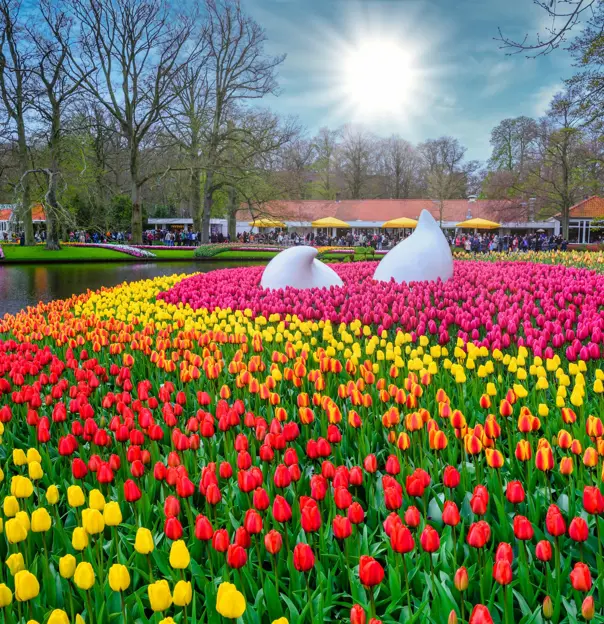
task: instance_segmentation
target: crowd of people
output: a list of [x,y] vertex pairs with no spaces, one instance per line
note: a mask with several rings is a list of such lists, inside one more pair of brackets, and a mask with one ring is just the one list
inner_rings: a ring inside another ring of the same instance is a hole
[[[325,232],[300,234],[296,232],[263,229],[258,232],[248,231],[238,233],[235,241],[219,232],[211,232],[210,243],[217,244],[235,242],[242,244],[261,244],[285,246],[305,245],[347,247],[372,247],[376,250],[389,250],[413,231],[407,230],[398,230],[374,233],[349,231],[335,235]],[[447,239],[452,247],[475,253],[485,253],[491,251],[513,252],[518,251],[566,250],[569,242],[559,235],[548,234],[544,232],[500,235],[494,232],[469,234],[444,232]],[[161,245],[170,247],[193,246],[200,245],[201,233],[183,230],[156,229],[143,231],[143,245]],[[69,231],[68,241],[80,243],[108,243],[127,244],[131,242],[131,233],[127,231],[109,230],[105,232],[78,230]],[[25,242],[23,233],[3,232],[3,242]],[[36,232],[36,242],[44,242],[47,234],[43,228]]]
[[466,252],[481,253],[486,253],[491,251],[508,252],[513,252],[518,251],[525,252],[530,250],[539,251],[566,250],[569,242],[560,235],[556,236],[552,234],[548,235],[543,232],[530,234],[520,235],[501,235],[494,233],[466,235],[457,235],[452,244],[457,248],[463,248]]

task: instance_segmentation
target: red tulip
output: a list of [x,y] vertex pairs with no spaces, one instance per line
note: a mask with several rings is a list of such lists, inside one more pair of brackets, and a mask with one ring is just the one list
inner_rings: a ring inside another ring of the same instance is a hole
[[525,494],[524,489],[520,481],[512,481],[508,483],[506,490],[506,497],[509,502],[513,504],[517,504],[522,503],[525,499]]
[[529,519],[523,516],[518,515],[514,517],[513,527],[516,538],[520,540],[528,540],[532,539],[534,534],[534,530],[531,523]]
[[232,544],[228,546],[227,553],[227,563],[229,567],[236,569],[243,567],[247,561],[247,553],[245,549],[240,546],[236,544]]
[[604,497],[598,487],[594,486],[585,486],[583,493],[583,505],[586,512],[594,515],[598,515],[604,513]]
[[451,466],[447,466],[444,470],[443,478],[443,482],[444,486],[450,488],[455,488],[459,486],[460,480],[460,473],[455,467]]
[[513,562],[513,553],[511,545],[502,541],[497,548],[495,556],[495,561],[498,561],[504,559],[508,561],[511,565]]
[[244,520],[244,526],[247,531],[252,535],[261,533],[263,526],[263,522],[262,518],[258,512],[254,509],[247,509]]
[[361,605],[355,604],[352,608],[350,614],[350,624],[366,624],[366,615],[365,611]]
[[486,544],[490,537],[490,527],[485,521],[481,521],[472,524],[469,528],[467,538],[467,542],[471,547],[478,548],[483,548]]
[[556,537],[565,534],[566,530],[566,523],[558,507],[552,504],[548,509],[546,516],[546,530],[552,535]]
[[552,557],[552,547],[550,542],[546,540],[542,540],[537,543],[536,547],[535,552],[536,557],[541,561],[546,562],[550,561]]
[[200,513],[196,518],[195,525],[195,535],[197,539],[204,541],[208,541],[212,539],[213,535],[213,529],[210,520]]
[[253,504],[256,509],[260,511],[266,510],[270,505],[270,501],[267,492],[262,488],[255,488],[253,495]]
[[402,506],[402,502],[403,498],[400,490],[394,487],[388,487],[384,489],[384,500],[386,508],[390,511],[397,510]]
[[451,501],[445,501],[442,514],[442,519],[444,524],[450,526],[457,526],[461,520],[459,510],[455,502]]
[[512,580],[512,570],[510,562],[506,559],[502,559],[500,560],[496,560],[493,569],[493,579],[501,585],[508,585]]
[[591,573],[587,565],[581,562],[577,562],[570,574],[570,580],[573,588],[578,591],[588,592],[591,589],[592,583]]
[[400,524],[395,524],[392,528],[390,536],[391,547],[395,552],[403,554],[412,551],[415,546],[414,538],[407,526]]
[[359,524],[363,522],[365,514],[363,509],[361,505],[357,502],[353,502],[348,509],[347,516],[352,524]]
[[377,460],[375,455],[371,454],[366,456],[363,463],[365,470],[369,473],[375,473],[377,470]]
[[217,529],[212,538],[212,547],[218,552],[226,552],[230,544],[230,541],[228,533],[225,529]]
[[493,624],[493,620],[487,607],[478,603],[474,608],[470,616],[469,624]]
[[294,566],[298,571],[305,572],[313,568],[315,563],[315,558],[312,550],[309,545],[302,543],[298,543],[294,549]]
[[310,497],[302,496],[300,499],[301,525],[305,532],[314,532],[319,530],[321,526],[321,514],[317,502]]
[[166,519],[164,526],[164,532],[167,538],[173,540],[177,540],[181,538],[183,534],[182,526],[180,522],[176,517],[170,517]]
[[264,537],[265,548],[271,555],[275,555],[281,550],[283,541],[281,534],[275,530],[270,530]]
[[124,496],[127,502],[134,502],[140,499],[142,495],[140,490],[136,484],[130,478],[124,482]]
[[419,510],[415,506],[411,506],[406,509],[404,516],[404,520],[407,525],[412,528],[416,528],[420,524],[421,518]]
[[361,555],[359,562],[359,576],[362,584],[367,587],[371,587],[380,584],[384,577],[384,569],[374,558],[366,555]]
[[579,542],[583,542],[587,540],[589,535],[589,531],[588,526],[586,522],[583,518],[579,517],[572,518],[572,520],[568,528],[568,533],[570,538],[574,541]]
[[172,516],[176,517],[180,514],[180,502],[176,497],[172,496],[168,496],[164,503],[164,512],[167,518],[168,517]]
[[489,500],[489,495],[487,490],[483,485],[477,485],[474,490],[473,495],[470,501],[470,506],[474,514],[478,515],[482,515],[486,514],[487,509]]
[[423,550],[430,553],[437,551],[440,546],[440,538],[438,532],[434,528],[429,525],[427,525],[422,532],[420,538],[420,542]]
[[288,522],[292,517],[292,513],[291,508],[288,503],[284,498],[277,494],[273,503],[273,516],[277,522]]
[[348,538],[352,532],[352,528],[350,520],[345,516],[335,515],[333,522],[333,532],[335,537],[340,540]]

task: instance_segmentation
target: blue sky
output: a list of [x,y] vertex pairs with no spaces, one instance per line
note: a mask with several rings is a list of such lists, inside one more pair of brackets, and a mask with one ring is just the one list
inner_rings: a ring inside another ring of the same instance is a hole
[[[286,53],[287,57],[279,72],[282,92],[278,98],[269,98],[265,103],[282,114],[295,114],[311,133],[324,125],[335,127],[348,123],[360,124],[381,135],[396,133],[413,142],[448,134],[456,137],[468,148],[467,157],[483,160],[490,156],[489,138],[491,129],[503,118],[524,115],[536,117],[545,112],[550,99],[572,72],[571,59],[564,50],[530,60],[523,54],[508,57],[496,39],[499,26],[509,36],[521,38],[527,33],[544,32],[550,24],[543,11],[527,0],[241,0],[245,10],[265,28],[268,39],[267,50],[275,54]],[[350,103],[350,98],[341,87],[347,61],[368,42],[394,41],[411,59],[403,78],[394,75],[403,90],[402,101],[391,110],[370,114]]]

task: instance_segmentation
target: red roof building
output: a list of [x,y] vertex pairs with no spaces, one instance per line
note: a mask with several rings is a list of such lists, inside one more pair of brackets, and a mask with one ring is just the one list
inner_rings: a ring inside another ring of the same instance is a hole
[[583,200],[569,209],[569,242],[587,244],[595,242],[603,237],[604,232],[591,227],[593,219],[604,219],[604,199],[598,196],[592,196]]
[[[16,206],[4,204],[5,205],[0,205],[0,234],[5,232],[8,233],[15,229],[15,227],[17,220],[17,216],[15,212]],[[36,203],[31,205],[32,215],[32,220],[34,224],[42,224],[46,221],[44,208],[42,204]]]

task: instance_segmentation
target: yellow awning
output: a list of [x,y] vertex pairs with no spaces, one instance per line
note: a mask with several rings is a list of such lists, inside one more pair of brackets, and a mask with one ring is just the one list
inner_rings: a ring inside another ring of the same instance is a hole
[[412,229],[416,227],[417,221],[414,219],[404,217],[400,217],[402,218],[393,219],[382,224],[381,228],[408,228]]
[[499,223],[479,218],[473,218],[456,224],[456,227],[462,228],[473,229],[496,229],[501,227],[501,224]]
[[319,228],[350,228],[351,225],[343,221],[333,217],[327,217],[312,222],[312,227]]
[[249,223],[250,226],[255,227],[261,228],[280,227],[286,227],[286,224],[283,222],[275,219],[265,218],[261,218],[263,219],[258,219]]

